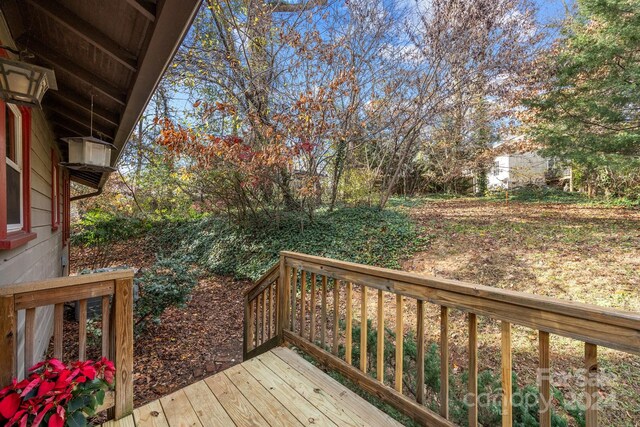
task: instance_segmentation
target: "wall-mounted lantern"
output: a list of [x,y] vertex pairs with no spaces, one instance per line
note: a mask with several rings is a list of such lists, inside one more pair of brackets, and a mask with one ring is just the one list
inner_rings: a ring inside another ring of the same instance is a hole
[[110,166],[111,162],[111,152],[116,148],[114,145],[91,136],[83,137],[70,137],[61,139],[69,144],[69,162],[60,163],[70,169],[103,172],[110,172],[116,170]]
[[7,102],[16,104],[41,107],[41,102],[45,92],[49,89],[57,90],[57,85],[54,72],[53,70],[37,66],[20,61],[16,61],[5,58],[0,58],[0,97]]

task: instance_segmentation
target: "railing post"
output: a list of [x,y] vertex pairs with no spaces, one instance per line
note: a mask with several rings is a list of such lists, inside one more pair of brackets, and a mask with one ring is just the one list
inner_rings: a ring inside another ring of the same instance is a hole
[[281,343],[283,339],[283,332],[289,318],[289,304],[290,282],[290,269],[285,262],[285,258],[282,254],[280,257],[279,272],[279,277],[277,283],[278,290],[277,294],[278,298],[278,321],[276,331],[278,337]]
[[113,302],[113,314],[111,318],[114,344],[111,348],[113,361],[116,369],[114,418],[117,420],[133,413],[133,277],[115,280],[115,290]]
[[251,344],[253,337],[251,331],[251,306],[247,293],[244,298],[244,307],[243,330],[243,360],[247,360],[247,355],[251,348]]
[[0,353],[0,388],[10,384],[16,371],[16,322],[16,315],[13,295],[0,297],[0,346],[3,350]]

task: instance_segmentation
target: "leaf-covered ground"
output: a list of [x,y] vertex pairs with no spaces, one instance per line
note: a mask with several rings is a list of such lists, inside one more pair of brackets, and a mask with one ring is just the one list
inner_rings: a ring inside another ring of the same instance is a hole
[[[452,199],[412,203],[411,214],[425,229],[430,241],[429,248],[406,261],[403,268],[410,271],[598,305],[636,312],[640,311],[640,210],[569,204],[522,203],[471,199]],[[600,365],[612,378],[600,391],[602,396],[616,402],[616,409],[611,405],[601,408],[602,425],[631,426],[640,425],[640,357],[600,348]],[[514,331],[514,365],[522,384],[534,384],[537,361],[537,334],[532,330],[516,327]],[[552,336],[552,368],[556,374],[571,374],[583,367],[583,345],[578,341]],[[499,368],[500,332],[497,323],[480,320],[480,369]],[[463,369],[466,365],[466,316],[454,310],[452,314],[452,334],[456,347],[452,352],[452,365]],[[427,309],[433,326],[438,324],[438,311]],[[566,396],[577,389],[569,385],[560,387]],[[436,341],[439,333],[435,326],[432,330]]]
[[[357,250],[350,257],[357,261],[380,264],[385,239],[392,244],[385,265],[397,267],[397,257],[414,253],[402,266],[405,270],[633,311],[640,311],[640,211],[574,203],[531,203],[473,199],[396,201],[392,212],[377,216],[369,209],[339,212],[333,216],[321,216],[318,225],[298,229],[291,224],[280,227],[277,235],[265,236],[266,230],[255,233],[227,234],[219,243],[207,228],[200,237],[192,223],[179,233],[182,239],[193,233],[194,254],[211,262],[210,270],[228,266],[244,275],[258,274],[259,268],[272,262],[273,255],[281,246],[343,258],[350,247]],[[241,360],[243,293],[250,283],[210,275],[199,283],[186,309],[169,309],[148,333],[135,341],[135,385],[136,405],[155,399]],[[601,389],[602,398],[616,398],[618,408],[601,408],[601,425],[631,426],[640,425],[640,357],[599,349],[600,366],[616,377]],[[521,385],[534,384],[538,353],[536,331],[514,327],[514,365]],[[573,374],[582,367],[583,348],[581,342],[552,336],[552,365],[555,373]],[[481,318],[479,326],[479,368],[499,371],[500,330],[497,323]],[[451,310],[451,364],[454,375],[463,375],[467,364],[467,331],[465,313]],[[120,243],[112,247],[110,263],[144,267],[153,262],[154,256],[139,248],[157,249],[154,244],[142,238],[131,242]],[[439,308],[430,305],[427,309],[429,341],[437,343],[439,338]],[[76,266],[91,266],[92,252],[75,248],[73,260]],[[415,303],[408,301],[405,308],[405,327],[415,329]],[[395,302],[391,296],[387,297],[389,327],[393,327]],[[567,396],[577,389],[573,383],[558,387]],[[370,314],[375,313],[375,298],[370,298]],[[204,250],[212,243],[223,252]],[[235,250],[223,249],[225,238]],[[409,217],[422,227],[419,234]],[[410,244],[406,243],[410,235],[416,240]],[[367,227],[373,216],[375,226]]]

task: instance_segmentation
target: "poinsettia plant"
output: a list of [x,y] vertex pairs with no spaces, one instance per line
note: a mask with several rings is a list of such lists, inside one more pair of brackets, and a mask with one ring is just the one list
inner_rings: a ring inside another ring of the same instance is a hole
[[0,391],[0,425],[25,427],[45,425],[49,427],[78,427],[87,425],[87,417],[95,415],[96,409],[104,402],[105,394],[113,385],[115,370],[113,363],[104,357],[98,361],[79,361],[66,365],[56,359],[50,359],[37,364],[30,369],[28,377],[20,381],[14,379],[12,383]]

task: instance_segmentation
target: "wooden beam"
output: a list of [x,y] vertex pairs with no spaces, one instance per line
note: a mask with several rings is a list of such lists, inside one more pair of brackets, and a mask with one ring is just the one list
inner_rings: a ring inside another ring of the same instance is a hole
[[[75,130],[85,129],[83,135],[89,135],[91,131],[91,127],[88,118],[84,118],[80,117],[72,110],[67,109],[57,105],[55,108],[47,107],[46,110],[53,115],[67,120],[75,125],[70,129],[77,129]],[[101,139],[106,139],[113,140],[113,129],[108,129],[94,123],[93,126],[93,136],[99,137]],[[55,121],[61,124],[59,120],[55,118]]]
[[156,16],[156,11],[157,9],[155,1],[146,0],[126,0],[128,4],[134,8],[148,20],[154,23]]
[[[77,123],[87,127],[90,132],[91,129],[91,114],[83,111],[82,113],[75,109],[69,108],[61,104],[51,102],[46,104],[44,108],[61,115]],[[103,120],[97,120],[95,116],[92,124],[94,133],[101,133],[112,137],[117,126],[118,125],[109,124],[105,125]]]
[[[51,111],[52,114],[50,119],[53,124],[65,129],[79,136],[87,136],[89,133],[89,126],[79,125],[74,121],[72,121],[65,117],[56,113],[55,111]],[[114,138],[108,135],[104,135],[103,140],[110,141]]]
[[51,121],[54,126],[54,132],[55,132],[57,136],[64,137],[66,133],[71,133],[74,135],[68,135],[71,136],[84,136],[84,133],[82,133],[77,129],[69,129],[63,124],[58,123]]
[[95,75],[95,72],[90,71],[77,64],[78,61],[67,57],[57,53],[51,48],[41,42],[30,38],[22,37],[17,41],[22,48],[28,47],[28,50],[36,55],[41,60],[54,68],[54,71],[61,70],[71,74],[74,78],[83,82],[93,87],[96,91],[101,93],[119,104],[124,106],[126,103],[126,94],[114,85]]
[[[66,87],[62,87],[59,85],[58,91],[50,91],[47,93],[47,97],[53,97],[72,106],[74,108],[78,108],[88,113],[91,113],[91,101],[90,97],[86,97],[79,94],[71,89]],[[119,124],[119,115],[104,108],[94,102],[93,112],[94,116],[104,121],[105,123],[113,125],[117,127]]]
[[70,10],[59,3],[55,3],[48,0],[28,0],[29,3],[73,33],[105,53],[111,57],[131,71],[135,72],[137,69],[137,60],[136,55],[126,50],[113,40]]

